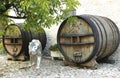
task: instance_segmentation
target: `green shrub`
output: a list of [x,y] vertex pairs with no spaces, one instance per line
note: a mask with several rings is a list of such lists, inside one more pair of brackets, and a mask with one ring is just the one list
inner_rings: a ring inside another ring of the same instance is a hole
[[54,51],[59,51],[58,46],[57,44],[53,44],[55,45],[51,45],[49,49],[49,50]]
[[6,53],[3,46],[2,42],[0,42],[0,54],[6,54]]
[[3,45],[0,41],[0,49],[3,48]]

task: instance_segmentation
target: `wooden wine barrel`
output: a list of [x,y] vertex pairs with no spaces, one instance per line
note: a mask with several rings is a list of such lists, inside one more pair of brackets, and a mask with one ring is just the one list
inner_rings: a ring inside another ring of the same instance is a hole
[[107,57],[114,53],[115,51],[118,47],[120,38],[119,31],[115,23],[111,20],[105,17],[100,16],[88,15],[82,15],[78,16],[72,16],[76,18],[76,20],[72,21],[69,23],[66,21],[70,19],[71,18],[68,18],[62,22],[59,28],[57,36],[57,41],[59,48],[59,49],[67,61],[68,61],[80,64],[85,63],[90,61],[91,59],[96,58],[96,60],[99,60]]
[[20,26],[20,24],[13,25],[15,24],[12,24],[6,27],[8,28],[5,29],[5,33],[3,37],[3,43],[4,47],[8,54],[14,57],[18,57],[21,53],[26,54],[24,55],[29,56],[28,49],[29,42],[33,41],[32,40],[32,39],[36,39],[40,40],[42,45],[42,49],[44,49],[46,45],[46,35],[43,29],[43,32],[35,34],[29,31],[24,31],[20,29],[21,24]]

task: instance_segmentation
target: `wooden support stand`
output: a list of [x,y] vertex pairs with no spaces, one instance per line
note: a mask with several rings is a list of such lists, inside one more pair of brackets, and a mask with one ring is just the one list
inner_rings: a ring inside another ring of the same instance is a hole
[[60,60],[64,60],[64,56],[58,51],[51,51],[51,59],[54,60],[55,60],[55,58],[59,59]]
[[98,65],[99,64],[95,61],[97,60],[92,59],[91,61],[81,64],[80,65],[80,66],[89,68],[96,69],[97,69]]
[[8,54],[7,57],[8,60],[21,61],[25,61],[26,60],[26,56],[23,54],[19,55],[21,56],[14,57]]
[[79,64],[79,65],[74,62],[72,62],[65,60],[64,63],[65,65],[76,66],[81,67],[85,67],[93,69],[96,69],[98,66],[98,64],[95,59],[93,59],[85,63],[81,64]]

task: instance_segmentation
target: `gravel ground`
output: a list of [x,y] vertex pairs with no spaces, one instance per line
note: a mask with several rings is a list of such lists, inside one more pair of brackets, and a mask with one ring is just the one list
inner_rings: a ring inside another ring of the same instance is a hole
[[81,68],[66,66],[65,67],[63,61],[59,60],[55,60],[53,61],[49,59],[43,59],[42,61],[40,70],[34,70],[33,71],[34,67],[28,67],[29,61],[24,62],[18,61],[10,61],[6,60],[6,57],[1,55],[0,58],[0,78],[120,78],[120,61],[115,61],[115,63],[113,64],[103,63],[99,64],[97,69],[93,70],[91,69]]

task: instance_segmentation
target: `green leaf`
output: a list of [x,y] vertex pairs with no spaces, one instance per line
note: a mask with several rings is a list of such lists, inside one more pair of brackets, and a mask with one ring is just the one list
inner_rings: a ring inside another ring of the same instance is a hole
[[[3,0],[1,5],[1,2],[0,5],[0,11],[6,8],[5,6],[9,3],[14,2],[11,5],[12,8],[13,6],[16,10],[14,11],[16,12],[18,17],[22,17],[20,16],[24,13],[27,18],[26,18],[24,23],[22,27],[22,29],[34,31],[33,32],[39,31],[38,30],[42,31],[41,28],[43,27],[50,28],[53,24],[57,24],[62,20],[63,20],[70,15],[68,13],[72,10],[76,9],[78,5],[80,5],[79,1],[77,0]],[[4,18],[0,18],[0,22],[2,23],[2,27],[5,28],[3,27],[9,24],[7,23],[11,23],[9,19],[8,18],[1,15],[0,16]],[[16,8],[15,6],[16,4]]]

